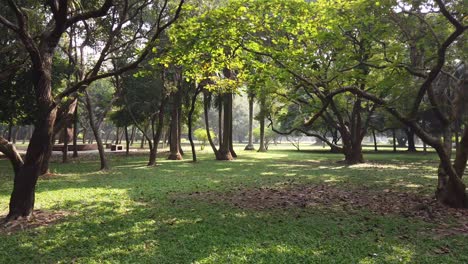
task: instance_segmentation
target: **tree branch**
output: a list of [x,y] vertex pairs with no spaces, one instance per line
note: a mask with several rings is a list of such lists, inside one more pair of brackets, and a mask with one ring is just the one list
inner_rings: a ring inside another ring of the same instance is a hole
[[1,136],[0,137],[0,152],[4,154],[10,161],[13,167],[13,168],[15,175],[16,175],[23,164],[23,161],[20,155],[13,144]]
[[100,8],[98,9],[82,13],[75,15],[70,18],[66,20],[65,24],[66,28],[67,28],[76,23],[80,21],[84,21],[89,19],[94,18],[100,17],[106,15],[109,9],[114,5],[113,0],[106,0]]
[[106,73],[95,75],[80,81],[56,96],[55,101],[59,101],[63,98],[79,90],[84,89],[90,84],[95,81],[101,79],[118,75],[133,69],[136,69],[139,65],[148,55],[151,51],[155,44],[155,41],[159,38],[163,31],[177,20],[180,15],[181,10],[185,0],[180,0],[178,7],[174,15],[167,23],[162,26],[158,28],[148,43],[142,51],[139,56],[135,61],[124,66],[118,69]]

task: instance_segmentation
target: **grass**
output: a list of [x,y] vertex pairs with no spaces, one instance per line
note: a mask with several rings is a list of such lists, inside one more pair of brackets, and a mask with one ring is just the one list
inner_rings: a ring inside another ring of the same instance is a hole
[[[362,166],[347,167],[335,162],[341,159],[341,155],[307,150],[300,152],[271,146],[271,152],[263,153],[237,151],[240,158],[232,162],[216,162],[209,153],[201,153],[197,165],[187,161],[161,161],[158,167],[146,168],[146,157],[112,157],[113,169],[109,172],[94,172],[99,167],[96,160],[83,160],[68,164],[52,163],[51,168],[59,176],[40,180],[37,187],[36,208],[44,210],[65,210],[73,213],[57,224],[0,236],[0,263],[257,263],[468,263],[468,237],[463,235],[449,236],[435,239],[430,230],[435,228],[434,224],[397,215],[383,216],[360,210],[352,213],[326,208],[294,208],[259,210],[239,208],[222,201],[211,203],[201,200],[185,198],[188,193],[210,191],[227,192],[234,189],[277,185],[287,181],[299,183],[327,183],[343,188],[368,187],[374,190],[394,189],[404,192],[430,194],[434,191],[437,160],[436,155],[382,153],[378,154],[368,153],[365,158],[382,166],[378,168]],[[11,174],[8,162],[0,159],[0,211],[6,212],[12,184]],[[449,248],[449,253],[440,254],[440,248]]]

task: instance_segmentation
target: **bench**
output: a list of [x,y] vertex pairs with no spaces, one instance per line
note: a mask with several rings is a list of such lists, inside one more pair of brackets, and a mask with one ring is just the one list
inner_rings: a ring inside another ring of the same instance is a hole
[[111,145],[111,151],[123,150],[123,145]]

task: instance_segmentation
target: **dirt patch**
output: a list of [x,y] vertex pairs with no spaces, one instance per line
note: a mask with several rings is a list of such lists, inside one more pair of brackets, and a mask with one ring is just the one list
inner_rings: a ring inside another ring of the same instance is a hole
[[[38,228],[44,226],[49,226],[57,223],[63,218],[72,214],[70,212],[62,211],[53,211],[35,210],[32,217],[28,218],[22,218],[6,223],[8,224],[3,224],[0,228],[0,234],[5,234],[9,235],[16,232],[28,229]],[[5,216],[1,216],[0,219],[4,219]]]
[[278,209],[295,207],[298,208],[312,208],[335,209],[351,212],[364,209],[379,215],[399,215],[405,217],[416,218],[428,222],[441,224],[442,230],[447,231],[447,227],[446,220],[449,218],[455,220],[456,232],[468,235],[468,210],[448,208],[437,202],[434,198],[413,193],[398,192],[393,190],[388,189],[381,191],[371,190],[367,188],[349,189],[343,189],[335,186],[322,184],[320,185],[304,185],[285,183],[280,187],[268,187],[250,188],[246,189],[240,188],[236,190],[223,193],[214,191],[206,192],[195,192],[184,195],[187,198],[196,199],[214,203],[225,202],[235,207],[242,208],[259,210],[270,209]]

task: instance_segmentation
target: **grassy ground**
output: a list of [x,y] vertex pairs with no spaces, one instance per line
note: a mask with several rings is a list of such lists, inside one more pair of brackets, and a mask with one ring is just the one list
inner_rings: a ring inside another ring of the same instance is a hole
[[[56,224],[9,234],[0,234],[0,263],[259,263],[468,263],[468,236],[456,235],[439,237],[431,231],[438,226],[418,219],[396,215],[382,215],[373,213],[365,209],[348,211],[320,206],[272,208],[263,210],[240,207],[223,200],[221,194],[218,202],[190,198],[190,194],[207,192],[228,193],[234,190],[261,187],[274,187],[293,180],[296,184],[330,184],[344,190],[366,187],[373,191],[393,190],[429,196],[434,191],[436,158],[433,154],[367,154],[366,158],[379,166],[358,166],[348,167],[335,162],[341,159],[342,155],[307,151],[301,152],[273,147],[269,153],[244,152],[239,150],[240,158],[232,162],[216,162],[209,153],[200,153],[200,162],[196,164],[186,161],[160,161],[159,167],[147,168],[145,156],[127,158],[119,156],[112,157],[113,170],[105,173],[94,171],[99,167],[96,160],[83,160],[64,165],[53,163],[51,167],[58,176],[38,181],[36,208],[47,211],[66,211],[72,213]],[[6,212],[12,181],[8,162],[0,159],[0,212]]]

